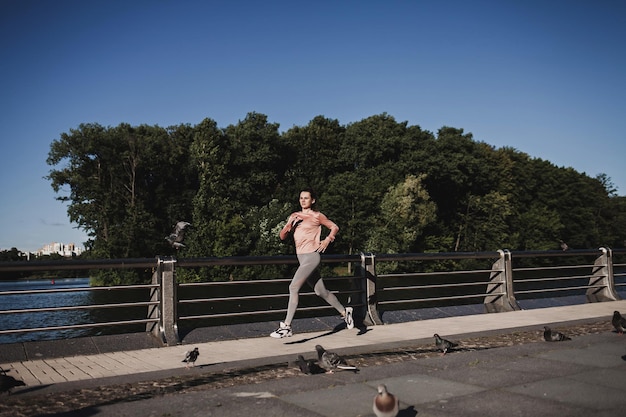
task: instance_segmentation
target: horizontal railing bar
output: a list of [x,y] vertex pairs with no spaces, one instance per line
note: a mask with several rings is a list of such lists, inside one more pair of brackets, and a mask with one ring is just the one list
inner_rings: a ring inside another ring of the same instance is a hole
[[221,286],[238,285],[265,284],[269,284],[284,283],[289,282],[293,279],[289,278],[282,278],[278,279],[249,280],[220,281],[204,282],[179,283],[177,284],[179,288],[192,287]]
[[32,271],[51,270],[75,270],[98,269],[112,269],[135,268],[148,268],[157,266],[157,258],[125,258],[123,259],[110,259],[88,260],[77,259],[73,260],[39,261],[22,261],[0,262],[0,272]]
[[[104,268],[151,267],[157,264],[156,259],[148,258],[132,259],[88,260],[56,261],[23,261],[0,263],[0,271],[68,269]],[[287,256],[245,256],[223,257],[187,258],[176,259],[177,267],[229,266],[284,264],[294,264],[298,263],[296,255]],[[377,254],[376,258],[379,262],[392,261],[409,261],[455,259],[488,259],[500,257],[499,252],[455,252],[443,253],[432,253],[386,254]],[[355,255],[323,255],[321,261],[325,263],[360,262],[362,256],[354,254]],[[547,256],[552,256],[560,251],[548,251]],[[577,251],[580,253],[593,253],[589,251]]]
[[[397,287],[399,286],[391,287],[385,287],[383,290],[385,291],[396,290],[403,290],[408,289],[406,290],[422,289],[445,288],[453,288],[467,286],[482,286],[491,285],[495,283],[481,282],[474,282],[472,283],[463,283],[443,284],[427,285],[407,286]],[[497,282],[496,284],[501,285],[504,283]]]
[[423,261],[432,260],[455,259],[485,259],[500,258],[500,253],[496,251],[494,252],[450,252],[446,253],[442,252],[432,253],[419,253],[397,254],[376,254],[375,257],[377,262],[393,261]]
[[[403,303],[423,302],[436,301],[442,301],[458,299],[479,298],[484,298],[486,294],[471,294],[469,295],[465,295],[450,297],[438,297],[419,299],[390,300],[384,301],[380,301],[379,304],[383,305],[387,305]],[[496,293],[495,295],[506,295],[503,293]]]
[[578,276],[555,277],[536,278],[520,279],[514,279],[514,283],[520,283],[539,282],[558,281],[578,279],[588,279],[594,277],[593,275],[580,275]]
[[586,265],[571,265],[553,266],[533,267],[513,268],[511,272],[527,272],[541,270],[552,270],[573,269],[590,268],[597,267],[601,267],[597,265]]
[[[179,283],[177,284],[179,288],[194,287],[219,286],[240,285],[274,284],[287,283],[291,282],[293,278],[279,278],[275,279],[247,280],[219,281],[205,282]],[[324,277],[324,281],[331,281],[348,280],[359,279],[362,277],[348,276],[333,276],[329,277]]]
[[[223,313],[203,315],[185,316],[179,317],[179,320],[206,319],[217,318],[239,317],[241,316],[258,315],[280,313],[286,313],[287,309],[278,309],[276,310],[267,310],[255,311],[243,312]],[[313,307],[299,307],[298,310],[301,311],[314,311],[321,310],[330,309],[333,307],[327,306],[315,306]]]
[[122,321],[82,324],[61,326],[54,326],[34,328],[22,329],[18,329],[0,330],[0,334],[28,333],[33,332],[43,331],[62,330],[67,330],[83,328],[88,328],[112,326],[123,325],[141,324],[158,322],[159,321],[156,317],[155,319],[143,319]]
[[449,271],[423,272],[410,273],[388,274],[379,274],[378,277],[382,279],[383,278],[410,278],[424,276],[458,275],[469,274],[491,273],[495,270],[489,269],[484,270],[471,270]]
[[[186,258],[176,260],[178,267],[193,267],[216,266],[233,266],[256,265],[269,265],[298,264],[297,256],[293,255],[283,255],[281,256],[244,256],[222,257]],[[321,261],[323,263],[360,262],[362,256],[356,255],[322,255]]]
[[604,288],[603,286],[576,286],[572,287],[554,288],[545,289],[525,290],[520,290],[515,292],[518,294],[525,294],[545,292],[547,293],[550,292],[557,292],[573,290],[581,289]]
[[[285,298],[289,297],[289,294],[266,294],[264,295],[248,296],[226,297],[205,298],[201,299],[183,299],[179,300],[178,304],[188,304],[204,302],[213,302],[236,301],[257,300],[264,299]],[[363,290],[347,290],[343,291],[333,291],[334,294],[354,294],[363,293]],[[315,292],[301,292],[299,296],[312,296],[316,295]]]
[[[102,269],[115,268],[146,268],[158,266],[157,258],[123,258],[121,259],[110,259],[88,260],[81,259],[44,261],[22,261],[0,262],[0,272],[48,270]],[[225,257],[191,258],[176,259],[175,261],[179,267],[224,266],[283,264],[297,264],[297,257],[293,255],[284,256],[247,256]],[[500,257],[500,252],[494,251],[490,252],[449,252],[394,254],[375,254],[377,262],[394,261],[419,261],[453,259],[491,259]],[[567,251],[550,250],[546,251],[514,251],[510,252],[513,258],[546,257],[567,257],[583,255],[599,255],[600,250],[571,249]],[[357,254],[349,255],[322,255],[322,263],[360,262],[362,256]],[[626,253],[626,250],[618,249],[612,249],[615,254]]]
[[160,301],[150,301],[146,302],[125,303],[109,304],[100,304],[77,306],[68,306],[56,307],[38,308],[11,310],[0,310],[0,314],[27,313],[52,312],[58,311],[79,310],[87,310],[111,308],[130,307],[141,307],[153,305],[158,305]]
[[140,285],[117,286],[106,287],[106,286],[91,287],[71,288],[63,289],[63,288],[32,290],[19,290],[0,292],[0,296],[7,295],[23,295],[36,294],[57,293],[74,292],[97,291],[110,291],[117,290],[140,289],[154,289],[159,288],[159,284],[138,284]]
[[570,249],[566,251],[558,250],[536,251],[511,251],[511,258],[520,258],[543,257],[568,257],[584,255],[598,256],[598,255],[602,254],[602,251],[597,249]]

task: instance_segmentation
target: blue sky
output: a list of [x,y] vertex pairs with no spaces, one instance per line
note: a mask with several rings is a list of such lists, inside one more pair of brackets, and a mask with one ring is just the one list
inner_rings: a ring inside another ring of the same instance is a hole
[[626,171],[622,165],[626,154],[626,1],[532,0],[297,1],[80,0],[0,0],[0,126],[2,151],[0,155],[0,251],[13,247],[33,251],[51,241],[83,243],[87,235],[69,222],[64,204],[58,202],[46,176],[51,168],[45,163],[51,142],[83,122],[115,127],[120,123],[160,125],[195,124],[208,117],[223,127],[236,123],[252,111],[266,114],[270,122],[279,123],[283,131],[322,115],[346,125],[383,112],[434,133],[443,126],[462,128],[476,139],[498,147],[506,146],[592,176],[605,172],[612,180],[621,195],[626,195]]

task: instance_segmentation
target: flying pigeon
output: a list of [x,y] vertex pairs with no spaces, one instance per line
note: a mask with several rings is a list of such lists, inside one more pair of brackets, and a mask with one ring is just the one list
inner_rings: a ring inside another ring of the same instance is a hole
[[349,365],[346,360],[336,353],[325,350],[321,345],[316,345],[315,348],[317,352],[318,356],[318,360],[321,367],[325,369],[327,373],[332,373],[336,369],[359,371],[357,367]]
[[399,411],[399,402],[398,398],[394,395],[388,392],[387,388],[383,383],[377,386],[378,394],[374,397],[373,406],[373,411],[377,417],[396,417]]
[[24,386],[26,385],[23,381],[15,379],[13,376],[6,375],[6,371],[2,370],[4,371],[0,375],[0,392],[7,392],[10,396],[11,390],[15,387],[20,386]]
[[548,326],[544,326],[544,331],[543,336],[545,341],[552,342],[571,340],[571,338],[558,331],[552,331]]
[[569,246],[562,240],[560,240],[560,247],[563,251],[567,251],[569,248]]
[[434,334],[436,348],[442,352],[440,356],[443,356],[451,349],[458,346],[458,344],[442,338],[437,334]]
[[616,330],[618,334],[623,335],[626,330],[626,319],[621,315],[619,311],[614,311],[612,319],[612,324]]
[[187,352],[185,357],[182,362],[183,362],[187,363],[186,368],[188,368],[190,364],[195,367],[195,362],[197,359],[199,355],[199,350],[197,347],[192,350]]
[[185,231],[187,227],[191,226],[191,224],[185,221],[179,221],[174,225],[173,230],[171,234],[165,238],[174,248],[179,249],[186,246],[183,243]]

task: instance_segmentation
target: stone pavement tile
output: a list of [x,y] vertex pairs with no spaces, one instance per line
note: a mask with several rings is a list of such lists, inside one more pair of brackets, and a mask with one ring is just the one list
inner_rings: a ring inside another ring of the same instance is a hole
[[284,395],[279,398],[284,401],[299,407],[306,409],[323,416],[332,417],[351,417],[372,414],[372,403],[373,399],[376,394],[376,388],[366,384],[363,383],[359,384],[351,384],[326,388],[298,393]]
[[625,405],[626,403],[626,367],[624,366],[614,369],[605,368],[593,370],[577,374],[567,376],[568,379],[573,379],[595,385],[618,389],[624,392]]
[[91,377],[65,358],[59,358],[57,359],[50,359],[44,360],[48,365],[54,369],[68,381],[73,381],[87,379]]
[[434,371],[431,374],[441,378],[454,380],[463,383],[488,388],[494,388],[512,386],[537,381],[545,378],[546,376],[541,374],[522,371],[513,371],[484,366],[479,363],[470,366]]
[[25,349],[21,343],[15,343],[11,344],[3,344],[0,350],[0,364],[3,364],[13,362],[23,361],[27,360]]
[[387,378],[368,382],[374,389],[380,383],[387,385],[389,391],[394,393],[404,404],[417,406],[424,403],[435,401],[446,400],[453,397],[469,395],[485,390],[485,388],[478,386],[459,382],[430,375],[420,374],[409,374],[396,377]]
[[537,355],[541,358],[565,362],[609,368],[623,365],[624,361],[621,357],[624,353],[624,348],[615,344],[605,345],[600,345],[596,344],[587,348],[579,349],[572,349],[548,352]]
[[39,382],[44,384],[51,383],[55,383],[66,382],[66,379],[62,376],[53,368],[43,361],[33,361],[29,367],[29,371],[36,377]]
[[3,364],[2,369],[10,371],[7,374],[17,379],[22,380],[27,386],[38,385],[40,384],[35,375],[21,362],[15,362],[13,363]]
[[82,338],[65,339],[62,345],[55,340],[31,342],[25,342],[23,345],[29,360],[35,360],[38,358],[53,358],[66,356],[68,351],[72,352],[76,355],[90,355],[99,353],[98,352],[97,348],[90,337],[86,337]]
[[135,349],[143,349],[156,348],[160,347],[160,341],[150,333],[131,333],[129,334],[110,335],[102,336],[96,336],[90,338],[97,348],[99,353],[111,352],[123,350],[127,350],[130,345]]
[[417,405],[415,409],[418,417],[449,417],[453,416],[474,417],[504,417],[552,416],[567,417],[587,417],[591,415],[598,416],[591,410],[572,405],[563,404],[558,402],[550,401],[498,390],[488,390],[465,396],[461,396]]
[[562,378],[554,378],[512,387],[507,387],[505,390],[543,400],[550,400],[573,406],[577,406],[586,408],[590,410],[607,410],[619,408],[626,409],[626,398],[624,395],[624,391],[595,384],[569,379],[565,380]]
[[71,414],[85,416],[97,415],[101,417],[173,416],[196,417],[239,417],[244,416],[267,417],[322,417],[321,415],[284,401],[260,386],[253,387],[247,386],[248,390],[236,390],[226,389],[206,391],[191,392],[183,394],[170,394],[145,400],[131,396],[124,401],[111,404],[103,404],[80,410],[80,414]]
[[527,357],[520,357],[512,358],[508,361],[498,362],[486,362],[481,364],[481,366],[497,368],[515,373],[520,372],[525,372],[534,373],[550,377],[571,375],[594,369],[594,367],[587,365],[551,360],[543,358],[529,356]]
[[454,368],[474,365],[478,363],[484,364],[489,363],[499,364],[507,361],[509,356],[495,355],[494,352],[502,348],[494,348],[496,349],[491,349],[460,351],[452,351],[443,356],[437,354],[419,361],[421,365],[435,369],[441,369]]

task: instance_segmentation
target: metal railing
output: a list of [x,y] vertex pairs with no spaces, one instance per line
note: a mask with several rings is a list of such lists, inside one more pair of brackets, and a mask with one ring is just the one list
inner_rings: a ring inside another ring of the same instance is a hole
[[[401,310],[444,305],[483,304],[486,312],[520,310],[517,299],[576,293],[585,295],[588,303],[620,299],[616,289],[626,286],[625,273],[626,263],[616,263],[613,255],[626,256],[626,249],[615,250],[601,248],[597,250],[544,251],[515,251],[501,250],[493,252],[395,254],[323,255],[322,264],[341,267],[354,272],[350,275],[323,276],[327,287],[337,295],[341,302],[354,307],[356,317],[366,325],[383,325],[381,312],[385,310]],[[2,297],[19,294],[45,294],[65,291],[112,292],[133,289],[147,293],[144,301],[108,302],[99,304],[49,307],[28,307],[0,310],[0,318],[29,313],[96,310],[144,309],[146,315],[136,319],[5,329],[0,329],[0,335],[72,329],[135,325],[142,325],[168,345],[180,343],[179,326],[200,327],[225,324],[273,320],[285,316],[290,278],[183,283],[177,283],[176,271],[182,269],[279,265],[295,268],[298,259],[294,256],[268,256],[180,259],[161,257],[150,259],[87,260],[36,262],[9,262],[0,264],[0,272],[23,271],[150,268],[154,271],[151,284],[82,288],[0,292],[0,306]],[[302,288],[298,316],[329,315],[337,313],[309,290]],[[391,265],[399,266],[403,273],[383,271]],[[542,260],[548,260],[549,265],[541,265]]]
[[[147,301],[149,302],[115,303],[88,305],[50,307],[27,308],[6,310],[0,310],[0,322],[2,317],[11,314],[42,313],[52,313],[62,311],[82,311],[89,310],[123,308],[131,306],[136,307],[147,307],[152,310],[159,303]],[[16,329],[0,330],[0,334],[27,333],[33,332],[90,328],[140,324],[159,322],[159,318],[146,318],[140,319],[84,323],[78,324],[51,326],[46,326]],[[122,290],[126,291],[130,289],[149,289],[154,292],[158,289],[158,285],[150,284],[145,285],[138,285],[80,288],[53,289],[45,290],[13,291],[0,292],[0,296],[21,295],[27,294],[34,295],[75,292],[116,291]]]

